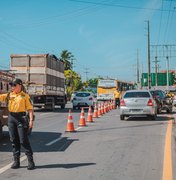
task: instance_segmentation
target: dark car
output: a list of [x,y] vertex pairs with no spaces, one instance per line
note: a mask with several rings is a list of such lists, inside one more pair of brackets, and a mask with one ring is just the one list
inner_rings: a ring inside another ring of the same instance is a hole
[[167,113],[171,113],[172,111],[172,102],[171,98],[166,95],[162,90],[150,90],[151,93],[157,104],[157,112],[160,113],[161,113],[162,110],[166,110]]

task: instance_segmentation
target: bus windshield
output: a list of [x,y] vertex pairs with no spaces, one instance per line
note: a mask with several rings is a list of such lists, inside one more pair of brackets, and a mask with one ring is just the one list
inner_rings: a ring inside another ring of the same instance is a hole
[[116,81],[114,80],[100,80],[98,84],[98,87],[111,88],[117,87],[116,86]]

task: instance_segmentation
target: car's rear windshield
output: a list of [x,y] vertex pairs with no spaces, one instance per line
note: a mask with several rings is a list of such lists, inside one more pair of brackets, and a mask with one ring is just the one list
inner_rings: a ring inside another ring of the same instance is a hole
[[150,91],[153,96],[159,95],[158,94],[158,92],[156,91]]
[[137,97],[141,98],[139,97],[149,98],[150,96],[151,95],[147,92],[127,92],[124,96],[124,98],[137,98],[135,97],[139,98]]
[[76,96],[79,97],[86,97],[90,96],[90,93],[77,93]]

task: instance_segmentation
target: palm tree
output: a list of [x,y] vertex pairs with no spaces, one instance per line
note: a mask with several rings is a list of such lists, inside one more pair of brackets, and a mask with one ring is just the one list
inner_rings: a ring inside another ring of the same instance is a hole
[[64,62],[64,69],[67,70],[72,70],[73,66],[74,55],[70,52],[67,50],[63,50],[60,55],[61,60]]

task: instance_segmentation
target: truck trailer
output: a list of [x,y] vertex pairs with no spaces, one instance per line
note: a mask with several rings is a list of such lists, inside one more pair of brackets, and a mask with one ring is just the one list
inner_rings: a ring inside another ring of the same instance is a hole
[[[10,88],[9,83],[15,78],[13,74],[12,75],[9,71],[3,70],[1,70],[0,73],[0,94],[4,94],[9,92],[10,90]],[[7,104],[4,100],[4,102],[0,102],[0,139],[2,136],[3,130],[3,126],[7,126],[8,122],[8,109]]]
[[56,105],[57,105],[61,107],[62,109],[65,108],[66,102],[65,84],[64,69],[64,65],[62,61],[58,59],[55,55],[45,54],[12,54],[11,56],[11,60],[10,69],[15,75],[15,77],[21,79],[24,83],[26,91],[30,96],[34,107],[49,109],[55,110],[54,109]]

